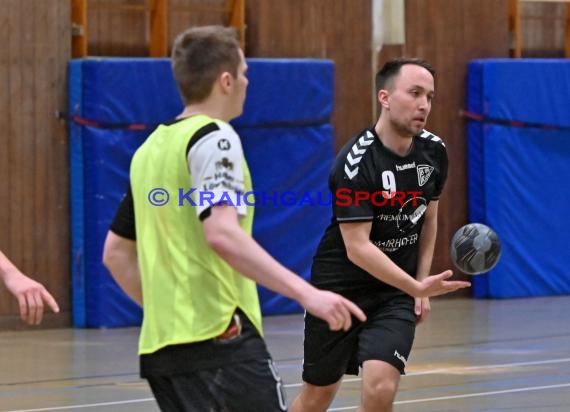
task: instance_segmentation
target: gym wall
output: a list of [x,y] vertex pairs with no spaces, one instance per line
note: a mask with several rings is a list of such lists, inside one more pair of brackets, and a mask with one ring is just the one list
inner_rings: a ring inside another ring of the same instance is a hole
[[[401,55],[420,55],[432,61],[438,70],[438,92],[429,128],[446,140],[452,164],[452,174],[440,205],[442,217],[434,270],[450,266],[446,245],[456,227],[467,221],[465,121],[456,115],[465,105],[465,84],[467,63],[470,59],[488,57],[507,57],[509,52],[508,0],[405,0],[405,44],[384,44],[379,54],[370,49],[372,0],[246,0],[247,57],[303,57],[326,58],[334,61],[336,71],[333,121],[336,149],[356,131],[372,121],[371,93],[372,59],[382,60]],[[0,54],[0,112],[4,116],[3,131],[0,135],[0,198],[3,207],[0,216],[0,248],[24,271],[45,284],[59,301],[63,311],[56,317],[48,314],[42,327],[70,325],[71,319],[71,264],[69,203],[75,194],[69,192],[68,138],[65,123],[58,120],[54,114],[58,111],[68,112],[67,101],[67,64],[71,56],[71,0],[12,0],[1,3],[0,15],[2,50]],[[88,15],[89,51],[92,56],[146,56],[148,34],[145,14],[125,11],[114,14],[102,10]],[[523,28],[525,50],[551,56],[560,52],[559,21],[529,19]],[[222,14],[187,11],[171,15],[170,38],[189,24],[220,24],[225,20]],[[22,328],[15,301],[0,287],[0,328]],[[540,14],[561,15],[555,4],[524,5],[522,17]],[[199,8],[206,3],[222,4],[225,0],[171,0],[172,7]],[[113,0],[113,4],[144,4],[144,0]],[[110,2],[101,0],[88,0],[93,10]]]

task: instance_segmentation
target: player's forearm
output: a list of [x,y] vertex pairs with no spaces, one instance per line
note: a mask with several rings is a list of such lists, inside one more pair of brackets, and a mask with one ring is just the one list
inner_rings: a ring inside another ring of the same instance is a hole
[[424,279],[429,275],[431,269],[437,234],[437,221],[430,219],[425,222],[420,236],[416,278],[420,281]]
[[139,269],[138,268],[138,264],[130,265],[116,265],[111,262],[109,266],[107,266],[113,277],[124,292],[141,307],[143,305],[142,288]]
[[6,282],[9,276],[20,274],[20,272],[10,260],[1,252],[0,253],[0,279],[4,282]]
[[127,295],[138,304],[142,306],[143,301],[142,296],[142,291],[141,278],[137,259],[135,242],[119,237],[110,231],[105,242],[103,257],[103,262],[105,266],[110,272],[113,278]]
[[395,287],[412,296],[416,295],[419,289],[419,283],[413,278],[394,263],[389,257],[370,242],[366,242],[356,247],[347,247],[348,258],[356,265],[383,282]]

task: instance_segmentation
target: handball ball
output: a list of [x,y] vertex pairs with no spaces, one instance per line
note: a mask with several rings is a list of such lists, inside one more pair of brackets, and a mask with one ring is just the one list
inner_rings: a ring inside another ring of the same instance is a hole
[[452,237],[450,250],[451,254],[451,258],[456,267],[466,274],[476,275],[490,271],[498,263],[501,253],[501,243],[496,233],[489,227],[480,223],[470,223],[458,229]]

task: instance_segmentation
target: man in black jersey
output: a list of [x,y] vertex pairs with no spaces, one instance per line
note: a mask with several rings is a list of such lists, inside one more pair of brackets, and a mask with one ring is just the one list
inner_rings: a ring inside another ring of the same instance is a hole
[[347,331],[330,331],[325,323],[309,314],[305,318],[303,389],[291,406],[291,412],[313,412],[326,411],[339,387],[344,374],[357,374],[362,367],[362,392],[360,412],[391,411],[400,377],[403,373],[413,342],[416,324],[426,318],[430,309],[429,297],[443,294],[470,286],[469,282],[447,280],[453,273],[449,270],[429,277],[436,237],[438,201],[447,176],[447,156],[445,146],[440,138],[424,130],[434,95],[434,69],[421,59],[396,59],[385,64],[376,76],[376,91],[381,113],[376,124],[349,140],[336,159],[330,174],[329,185],[334,197],[333,218],[320,243],[312,266],[312,283],[317,287],[339,293],[355,302],[368,315],[365,323],[357,322]]

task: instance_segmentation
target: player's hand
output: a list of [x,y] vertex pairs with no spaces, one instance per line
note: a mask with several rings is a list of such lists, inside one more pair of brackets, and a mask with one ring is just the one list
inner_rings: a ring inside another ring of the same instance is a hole
[[426,320],[431,310],[431,307],[429,298],[415,298],[415,306],[416,324],[420,324]]
[[471,283],[466,281],[452,281],[448,280],[453,274],[452,270],[447,270],[436,275],[429,276],[420,282],[419,283],[419,289],[414,296],[417,297],[428,297],[441,295],[456,291],[457,290],[471,286]]
[[18,272],[13,272],[5,278],[5,284],[8,290],[14,295],[18,302],[21,320],[31,325],[37,325],[41,323],[43,316],[45,302],[55,314],[59,312],[59,307],[56,301],[43,285]]
[[353,302],[335,293],[317,289],[304,305],[305,309],[313,315],[327,322],[331,330],[348,330],[352,324],[352,316],[363,322],[366,320],[366,316],[362,310]]

